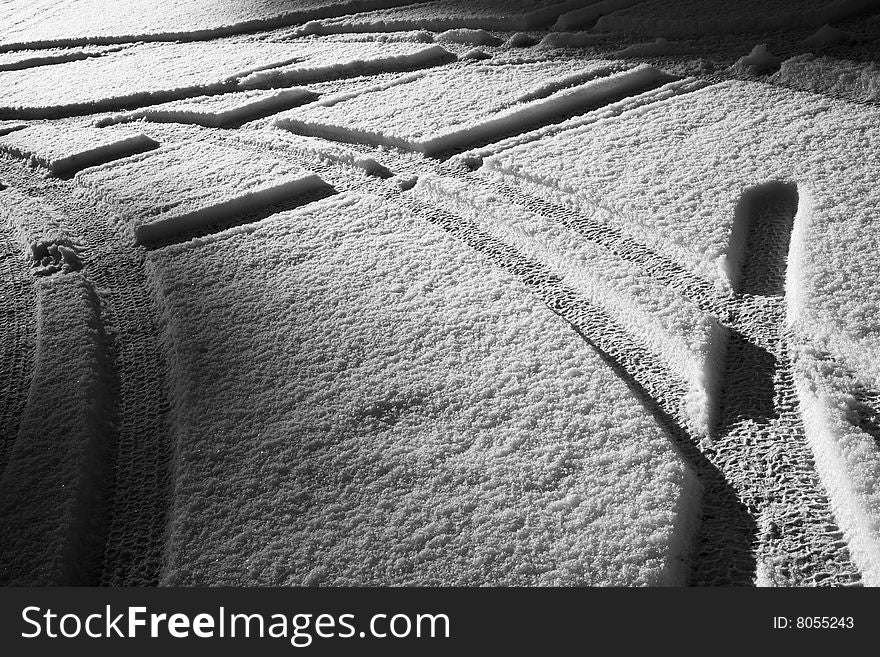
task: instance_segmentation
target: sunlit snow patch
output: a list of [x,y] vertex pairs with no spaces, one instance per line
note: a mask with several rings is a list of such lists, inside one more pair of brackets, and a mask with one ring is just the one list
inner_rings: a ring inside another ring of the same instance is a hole
[[305,108],[289,112],[276,119],[276,125],[300,133],[347,141],[384,145],[435,155],[452,151],[522,130],[526,126],[539,125],[646,88],[668,81],[671,77],[647,65],[621,71],[628,65],[595,61],[590,67],[578,62],[533,62],[516,64],[458,66],[404,77],[361,94],[321,100]]
[[112,131],[105,131],[87,127],[63,127],[39,124],[0,137],[0,151],[14,156],[28,159],[32,164],[44,167],[55,174],[65,174],[154,148],[158,146],[157,142],[140,133]]
[[170,238],[206,225],[220,224],[237,216],[261,209],[327,186],[318,176],[275,155],[259,153],[251,149],[189,141],[182,145],[166,147],[145,155],[81,172],[74,179],[98,198],[107,201],[118,210],[120,217],[128,223],[138,243],[147,243]]
[[206,96],[156,105],[133,111],[105,117],[96,121],[95,125],[99,127],[120,123],[142,120],[154,122],[170,122],[194,124],[210,127],[227,127],[236,125],[245,121],[288,109],[315,99],[319,96],[308,89],[298,88],[271,90],[255,90],[212,96]]
[[330,199],[217,235],[149,252],[148,271],[160,296],[167,333],[171,431],[176,447],[165,584],[485,584],[630,585],[682,583],[688,572],[684,563],[699,502],[699,483],[655,420],[590,346],[519,283],[450,236],[377,198]]
[[637,341],[642,342],[684,382],[688,393],[679,402],[690,429],[700,435],[708,435],[714,424],[718,398],[719,373],[726,343],[726,333],[717,320],[677,292],[662,284],[641,268],[589,240],[559,219],[541,216],[474,182],[435,176],[421,176],[413,192],[429,202],[449,210],[474,222],[490,235],[512,246],[528,258],[545,264],[566,284],[607,313]]

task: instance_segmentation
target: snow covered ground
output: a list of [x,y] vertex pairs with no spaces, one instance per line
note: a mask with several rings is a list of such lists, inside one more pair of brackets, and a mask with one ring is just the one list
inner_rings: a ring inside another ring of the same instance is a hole
[[867,0],[788,0],[773,4],[650,0],[463,0],[139,1],[0,2],[0,306],[0,582],[8,584],[157,584],[880,585],[880,194],[877,190],[880,132],[880,6]]

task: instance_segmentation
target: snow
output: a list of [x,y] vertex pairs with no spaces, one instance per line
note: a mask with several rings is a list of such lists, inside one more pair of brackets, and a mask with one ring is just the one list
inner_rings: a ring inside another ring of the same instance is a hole
[[675,54],[681,51],[682,47],[679,43],[660,37],[650,42],[632,44],[616,52],[615,55],[619,57],[645,57]]
[[0,191],[0,224],[11,226],[21,245],[22,249],[28,256],[38,275],[46,275],[61,271],[65,273],[82,268],[81,249],[81,239],[70,231],[69,221],[60,213],[42,202],[14,188],[8,188]]
[[436,36],[435,40],[442,43],[455,43],[479,46],[500,46],[503,42],[501,39],[482,29],[469,29],[459,28],[444,31]]
[[880,66],[873,62],[860,62],[821,56],[807,53],[783,61],[778,72],[771,77],[770,81],[794,88],[837,96],[859,102],[880,102]]
[[603,36],[581,30],[577,32],[552,32],[544,36],[539,43],[539,47],[546,48],[580,48],[592,46],[601,41]]
[[506,48],[526,48],[537,44],[538,40],[529,34],[524,32],[516,32],[507,39],[502,45]]
[[37,346],[32,380],[24,413],[6,470],[0,479],[0,534],[4,536],[0,550],[0,581],[7,585],[77,585],[87,580],[91,547],[93,551],[101,519],[100,501],[108,437],[106,402],[106,382],[102,368],[102,350],[94,294],[80,274],[73,273],[40,279],[37,288]]
[[42,7],[27,7],[11,15],[0,43],[7,47],[23,44],[35,44],[39,46],[87,43],[111,43],[160,39],[164,40],[206,38],[295,24],[310,20],[409,3],[413,0],[299,0],[295,4],[282,0],[249,0],[245,2],[230,2],[222,0],[140,0],[136,3],[121,3],[114,0],[73,0],[44,2]]
[[734,68],[746,73],[753,75],[759,75],[774,71],[778,68],[782,60],[768,52],[766,44],[757,44],[752,49],[749,55],[739,58],[735,63]]
[[393,84],[331,104],[318,103],[281,115],[276,121],[276,125],[299,133],[342,140],[385,145],[430,154],[446,152],[498,137],[536,123],[544,123],[594,104],[599,104],[624,93],[656,85],[667,80],[668,76],[648,66],[641,66],[617,73],[623,66],[601,61],[588,64],[547,62],[449,67],[399,79]]
[[164,584],[652,584],[681,582],[680,562],[698,500],[698,484],[661,429],[623,383],[574,332],[521,285],[442,232],[371,196],[330,199],[211,237],[150,252],[147,265],[163,305],[167,334],[172,433],[176,444],[175,482]]
[[10,52],[0,52],[0,71],[16,70],[102,56],[107,53],[118,51],[127,46],[86,46],[77,48],[57,48],[34,50],[18,50]]
[[301,29],[299,34],[333,34],[355,32],[385,32],[423,29],[438,32],[457,29],[478,29],[505,31],[527,30],[548,25],[562,13],[579,4],[578,0],[506,0],[502,8],[495,0],[437,0],[400,7],[354,14],[342,17],[312,22]]
[[99,199],[108,202],[119,210],[119,218],[129,226],[136,240],[141,244],[171,238],[180,233],[229,220],[239,215],[281,202],[325,186],[318,176],[273,154],[264,154],[244,147],[224,146],[195,141],[162,148],[141,156],[81,172],[74,179]]
[[13,121],[4,121],[0,120],[0,136],[5,135],[16,130],[19,130],[27,127],[27,124],[22,123]]
[[598,0],[585,3],[587,6],[574,9],[559,16],[553,27],[556,30],[563,32],[591,24],[604,15],[638,4],[644,0]]
[[157,147],[158,143],[141,133],[114,131],[105,131],[87,127],[62,127],[40,124],[12,132],[0,138],[0,151],[16,157],[28,159],[32,165],[44,167],[55,174],[65,174]]
[[212,96],[204,96],[151,106],[129,112],[103,117],[94,124],[99,127],[140,120],[155,122],[167,122],[188,123],[211,127],[230,127],[248,120],[282,111],[315,100],[319,95],[305,88],[295,87],[286,89],[270,90],[252,90]]
[[812,49],[820,49],[842,44],[851,43],[859,40],[858,36],[831,26],[827,24],[802,41],[801,44],[806,47]]
[[[877,398],[870,407],[857,398],[858,383],[851,375],[818,352],[802,346],[796,362],[796,384],[806,431],[815,455],[817,467],[827,488],[839,523],[846,535],[849,549],[862,573],[864,583],[869,586],[880,586],[880,450],[877,443],[876,417]],[[874,416],[869,423],[874,425],[873,431],[859,428],[859,419],[867,413]]]
[[405,42],[386,44],[379,42],[351,42],[347,44],[328,41],[323,47],[312,47],[308,49],[309,61],[259,71],[242,77],[238,83],[242,87],[281,86],[343,75],[355,76],[433,66],[456,59],[454,55],[440,46]]
[[742,0],[721,5],[700,0],[649,0],[645,2],[629,2],[633,6],[601,16],[594,27],[598,31],[614,31],[667,36],[684,36],[754,32],[770,32],[775,30],[817,27],[849,18],[876,6],[876,0],[785,0],[769,3],[759,0]]
[[421,176],[414,192],[431,203],[472,220],[489,234],[511,245],[528,258],[546,264],[565,284],[581,293],[615,320],[637,340],[642,342],[686,382],[688,390],[682,415],[690,420],[690,427],[695,434],[707,436],[714,423],[720,370],[726,340],[724,331],[715,319],[632,263],[625,261],[562,222],[538,215],[473,182],[437,176]]
[[329,76],[354,75],[432,64],[453,57],[440,47],[409,43],[387,44],[364,42],[311,44],[237,38],[201,43],[148,43],[96,58],[3,73],[4,91],[0,113],[19,118],[65,116],[71,114],[119,109],[241,89],[239,79],[247,87],[289,86]]

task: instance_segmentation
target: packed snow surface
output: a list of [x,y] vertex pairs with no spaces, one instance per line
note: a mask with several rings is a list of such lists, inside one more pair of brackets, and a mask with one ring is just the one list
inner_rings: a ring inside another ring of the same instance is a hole
[[202,38],[252,30],[259,27],[269,28],[355,12],[410,3],[414,0],[299,0],[294,3],[284,0],[249,0],[245,2],[231,2],[227,0],[139,0],[134,3],[122,3],[115,0],[68,0],[64,2],[40,0],[37,8],[32,1],[12,0],[0,12],[5,28],[0,45],[95,42],[116,42],[146,39]]
[[250,119],[281,111],[316,99],[319,95],[305,88],[295,87],[294,88],[271,90],[252,90],[212,96],[205,96],[151,106],[129,112],[103,117],[95,123],[100,127],[120,123],[142,120],[153,122],[166,122],[189,123],[211,127],[225,127],[234,125]]
[[89,189],[95,197],[108,202],[117,209],[122,220],[128,224],[138,242],[144,243],[168,238],[209,224],[220,223],[241,214],[278,203],[324,186],[319,177],[270,153],[263,154],[243,147],[213,145],[201,142],[190,142],[166,147],[144,155],[81,172],[75,176],[77,183]]
[[278,42],[240,37],[200,43],[152,43],[142,44],[100,57],[29,69],[3,72],[4,93],[0,102],[0,114],[19,118],[44,117],[122,108],[128,106],[163,102],[213,93],[240,90],[239,81],[249,87],[292,86],[299,83],[334,76],[357,75],[431,64],[450,59],[451,55],[439,46],[409,43],[387,44],[368,42],[342,43],[322,43]]
[[578,62],[539,62],[517,64],[483,64],[448,67],[400,78],[396,82],[361,94],[339,99],[328,99],[283,115],[276,120],[276,125],[300,133],[359,142],[387,145],[429,154],[437,154],[515,132],[524,126],[547,122],[573,111],[605,102],[626,92],[656,85],[670,77],[648,66],[622,70],[626,65],[597,61],[588,65]]
[[0,152],[27,159],[34,165],[41,166],[56,174],[65,174],[87,167],[100,164],[157,147],[159,143],[141,133],[120,131],[106,131],[88,127],[64,127],[39,124],[0,137]]
[[578,291],[628,330],[634,339],[643,341],[679,376],[687,382],[688,392],[682,411],[696,434],[707,435],[712,427],[717,399],[718,378],[725,341],[723,332],[717,320],[631,262],[623,260],[564,224],[534,213],[473,182],[434,176],[422,176],[414,190],[420,197],[470,219],[491,235],[515,247],[525,256],[543,263],[562,278],[563,283]]
[[0,479],[0,582],[7,585],[73,585],[89,580],[89,554],[102,524],[101,488],[104,484],[107,443],[106,381],[102,371],[102,344],[93,292],[79,273],[40,278],[37,293],[37,343],[34,370],[24,415],[7,466]]
[[771,77],[771,81],[794,88],[820,93],[824,93],[859,102],[880,102],[880,66],[873,62],[867,63],[814,55],[810,52],[783,61],[778,72]]
[[177,457],[165,584],[656,584],[680,581],[680,562],[698,493],[696,481],[651,416],[603,362],[573,331],[518,283],[439,230],[374,197],[347,197],[322,202],[212,237],[150,252],[149,269],[164,308],[169,349],[171,422]]

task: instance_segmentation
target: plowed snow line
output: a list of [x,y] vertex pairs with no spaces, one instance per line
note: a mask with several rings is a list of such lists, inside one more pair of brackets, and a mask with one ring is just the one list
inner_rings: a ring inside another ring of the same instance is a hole
[[686,390],[685,383],[677,379],[642,346],[636,342],[604,313],[567,287],[542,264],[526,258],[511,247],[487,235],[473,224],[454,215],[404,197],[395,199],[418,216],[455,236],[525,283],[545,304],[562,317],[590,344],[627,384],[667,431],[674,444],[700,478],[704,488],[702,523],[695,540],[693,568],[705,578],[705,583],[732,578],[741,583],[750,583],[755,575],[754,544],[757,527],[724,475],[700,450],[696,440],[682,428],[681,403]]

